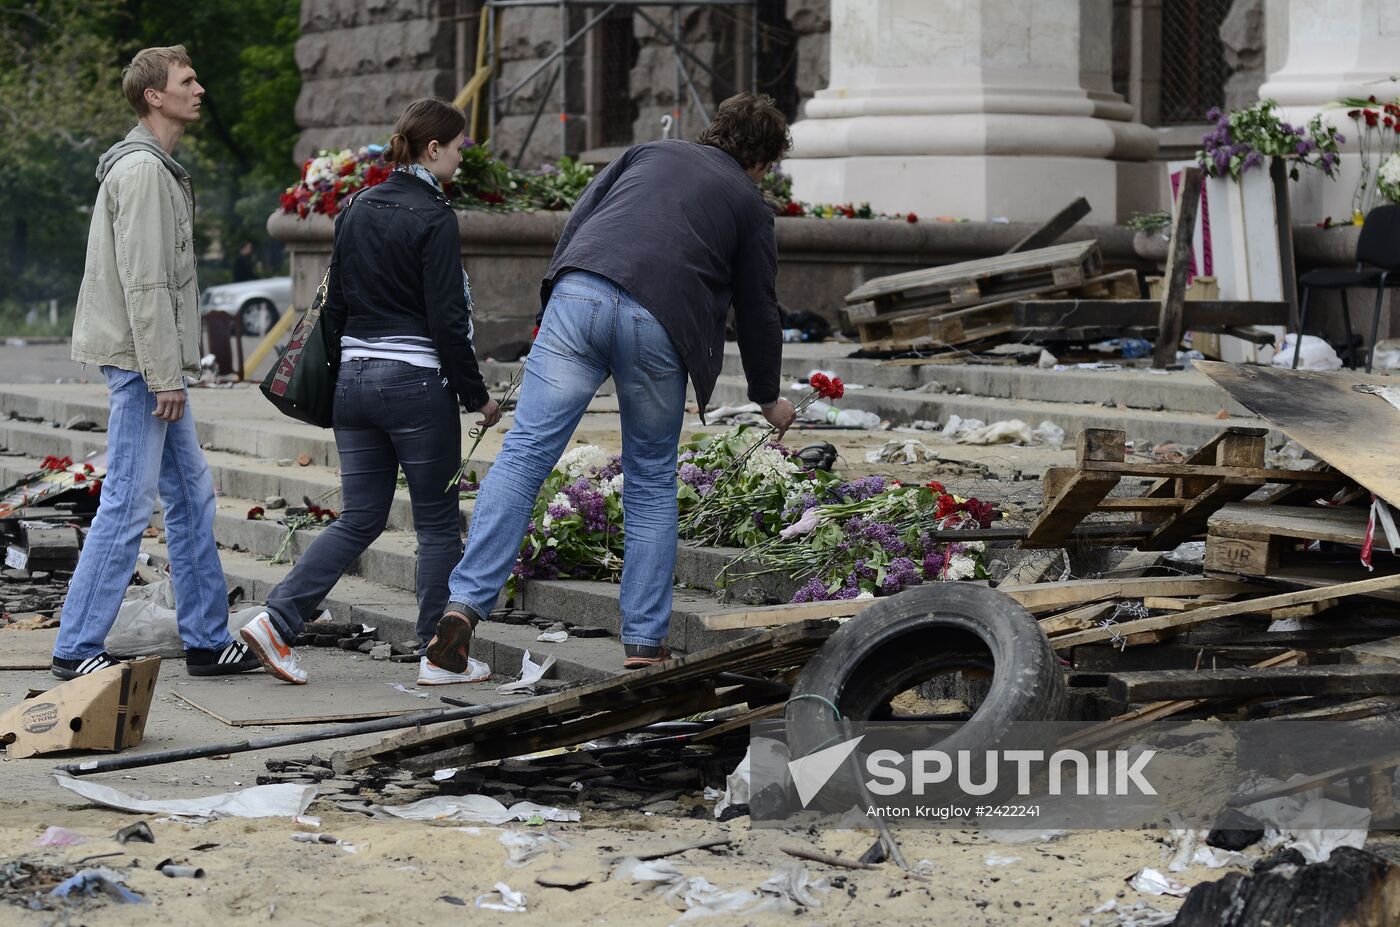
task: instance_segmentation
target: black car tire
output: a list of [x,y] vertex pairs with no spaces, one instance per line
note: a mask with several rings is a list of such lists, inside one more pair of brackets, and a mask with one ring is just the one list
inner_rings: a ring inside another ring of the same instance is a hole
[[784,715],[789,756],[796,759],[846,740],[843,718],[861,722],[884,716],[891,698],[937,675],[967,669],[991,672],[990,690],[984,700],[951,735],[927,746],[951,753],[958,750],[982,751],[1004,747],[1003,738],[1017,722],[1062,720],[1066,698],[1064,677],[1052,648],[1034,617],[1013,599],[988,587],[958,581],[917,586],[874,604],[837,630],[800,673]]

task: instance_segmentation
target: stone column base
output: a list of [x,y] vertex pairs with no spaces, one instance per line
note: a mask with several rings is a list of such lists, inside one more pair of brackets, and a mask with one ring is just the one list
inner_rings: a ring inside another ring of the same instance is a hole
[[782,162],[782,170],[793,178],[793,193],[802,200],[818,190],[823,203],[868,202],[875,210],[890,213],[916,213],[922,220],[944,215],[978,221],[999,219],[1043,221],[1081,194],[1089,198],[1095,223],[1122,222],[1135,211],[1157,210],[1167,194],[1161,163],[1116,161],[1080,157],[922,155],[918,156],[856,156],[837,158],[790,158]]

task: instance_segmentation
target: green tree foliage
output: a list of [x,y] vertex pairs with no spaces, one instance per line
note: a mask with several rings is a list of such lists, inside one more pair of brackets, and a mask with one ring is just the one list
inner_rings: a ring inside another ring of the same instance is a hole
[[97,155],[127,130],[130,111],[119,92],[120,67],[113,35],[120,10],[115,0],[0,0],[0,179],[0,309],[56,297],[69,304],[76,291],[85,252],[89,210],[97,189],[94,172]]
[[[142,47],[185,44],[207,93],[201,119],[186,135],[176,156],[190,169],[197,190],[199,247],[203,250],[218,242],[230,253],[246,238],[255,241],[265,262],[275,262],[280,251],[269,244],[263,227],[293,166],[291,152],[298,132],[293,112],[301,83],[293,52],[298,32],[299,0],[0,0],[0,197],[0,308],[56,298],[69,310],[81,278],[91,204],[96,194],[95,163],[102,151],[128,131],[135,119],[120,91],[120,68]],[[207,263],[201,267],[201,283],[218,282],[223,268]]]

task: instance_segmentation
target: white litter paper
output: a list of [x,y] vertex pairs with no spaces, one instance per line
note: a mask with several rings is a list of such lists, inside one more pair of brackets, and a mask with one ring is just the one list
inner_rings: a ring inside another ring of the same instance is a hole
[[395,690],[407,694],[413,695],[419,698],[426,699],[430,697],[429,693],[423,691],[419,689],[408,687],[400,683],[386,684]]
[[556,663],[555,658],[552,654],[547,656],[543,663],[537,664],[532,660],[530,652],[525,650],[522,657],[521,677],[518,681],[507,683],[497,687],[497,692],[503,694],[534,694],[534,687]]
[[932,461],[937,459],[936,453],[919,439],[897,439],[886,442],[881,448],[868,450],[865,457],[867,463],[877,463],[881,462],[911,464]]
[[581,818],[578,811],[561,809],[524,801],[515,803],[508,808],[496,799],[482,795],[437,796],[400,806],[371,805],[369,810],[382,812],[400,819],[457,823],[481,823],[498,825],[513,821],[525,821],[537,816],[547,821],[576,822]]
[[1022,857],[1017,856],[1003,855],[994,853],[987,856],[984,863],[989,866],[1009,866],[1021,861]]
[[1319,798],[1309,801],[1288,825],[1294,837],[1285,846],[1298,849],[1309,864],[1326,861],[1334,850],[1340,847],[1361,848],[1365,843],[1371,819],[1371,811],[1366,808],[1348,805],[1328,799]]
[[568,630],[559,630],[561,631],[542,632],[537,636],[537,641],[541,642],[558,643],[566,642],[569,638]]
[[159,813],[182,817],[240,817],[245,818],[296,817],[305,811],[317,794],[317,785],[278,784],[251,787],[234,793],[225,793],[196,798],[159,800],[136,798],[104,784],[62,773],[54,773],[55,780],[59,786],[104,806],[137,813]]
[[1145,894],[1160,895],[1185,896],[1189,891],[1189,886],[1152,868],[1145,868],[1126,881],[1130,887]]
[[478,908],[509,913],[526,913],[526,900],[523,892],[513,890],[505,882],[497,882],[494,886],[494,891],[477,896],[474,903]]
[[520,868],[535,858],[550,851],[567,849],[570,845],[558,837],[543,831],[506,830],[499,838],[502,845],[506,847],[508,852],[507,866],[511,868]]

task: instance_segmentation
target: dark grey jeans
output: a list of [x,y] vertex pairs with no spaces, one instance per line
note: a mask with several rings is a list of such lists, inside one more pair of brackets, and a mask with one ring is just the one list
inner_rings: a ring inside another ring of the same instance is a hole
[[389,515],[400,466],[407,480],[417,541],[416,591],[419,608],[416,631],[423,642],[430,639],[449,600],[448,577],[461,556],[461,526],[457,487],[447,488],[461,461],[461,430],[457,399],[438,372],[396,361],[358,359],[344,362],[338,376],[333,418],[342,482],[342,511],[339,519],[321,531],[284,580],[268,594],[268,612],[289,645],[352,562],[383,532]]

